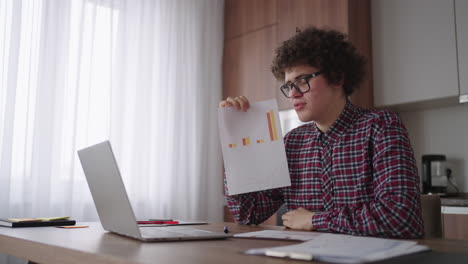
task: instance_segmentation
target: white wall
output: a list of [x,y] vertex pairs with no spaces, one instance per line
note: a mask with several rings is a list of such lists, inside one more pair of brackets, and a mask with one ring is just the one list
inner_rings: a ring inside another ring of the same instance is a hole
[[425,154],[443,154],[447,156],[447,167],[452,169],[453,180],[459,188],[461,192],[468,192],[468,104],[460,104],[460,105],[435,109],[404,112],[399,113],[403,121],[409,132],[412,145],[414,149],[420,176],[421,174],[421,156]]

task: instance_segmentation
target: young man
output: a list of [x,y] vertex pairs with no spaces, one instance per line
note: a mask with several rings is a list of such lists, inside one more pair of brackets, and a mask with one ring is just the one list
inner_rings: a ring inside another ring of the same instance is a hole
[[[332,30],[323,30],[312,27],[304,30],[285,42],[278,49],[271,69],[276,78],[285,82],[280,88],[284,95],[289,98],[300,120],[308,123],[289,132],[284,139],[292,186],[288,187],[230,196],[226,195],[229,209],[239,224],[259,224],[275,213],[281,205],[285,204],[288,212],[282,216],[284,226],[295,229],[324,231],[367,236],[410,238],[422,237],[424,231],[421,215],[419,181],[413,153],[406,130],[398,116],[394,112],[365,110],[354,105],[347,99],[363,78],[365,61],[343,34]],[[220,101],[220,107],[234,107],[239,110],[248,111],[249,99],[241,96]]]

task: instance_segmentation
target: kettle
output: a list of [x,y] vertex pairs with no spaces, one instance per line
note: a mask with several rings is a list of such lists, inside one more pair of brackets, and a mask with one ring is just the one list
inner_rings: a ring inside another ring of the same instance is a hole
[[428,155],[422,155],[422,188],[423,186],[422,194],[433,194],[442,196],[446,196],[447,194],[448,178],[451,170],[446,168],[446,156],[438,154],[432,154]]

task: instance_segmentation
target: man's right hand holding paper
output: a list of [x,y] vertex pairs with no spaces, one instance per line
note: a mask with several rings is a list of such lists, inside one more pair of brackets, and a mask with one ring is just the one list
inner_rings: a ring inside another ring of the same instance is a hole
[[236,97],[227,97],[227,99],[222,101],[219,103],[219,107],[223,108],[228,107],[235,107],[237,110],[245,112],[249,109],[250,105],[248,99],[244,96],[238,96]]

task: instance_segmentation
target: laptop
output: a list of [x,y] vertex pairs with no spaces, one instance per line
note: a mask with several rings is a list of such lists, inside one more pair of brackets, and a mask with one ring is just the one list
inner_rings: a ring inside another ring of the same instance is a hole
[[174,225],[151,227],[143,227],[139,226],[136,219],[130,202],[115,158],[109,141],[105,141],[77,151],[85,175],[103,228],[108,231],[125,236],[148,242],[165,241],[188,240],[219,239],[230,237],[231,235],[220,232],[207,231],[184,225]]

